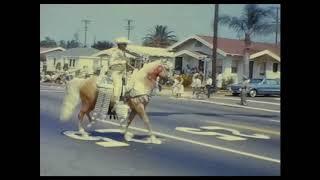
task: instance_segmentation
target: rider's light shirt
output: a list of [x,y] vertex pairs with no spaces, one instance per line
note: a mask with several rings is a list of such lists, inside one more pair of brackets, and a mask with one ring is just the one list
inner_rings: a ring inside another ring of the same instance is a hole
[[121,71],[125,70],[126,64],[125,64],[128,59],[126,56],[125,52],[117,48],[116,48],[112,54],[111,53],[110,62],[110,69],[112,70],[116,70]]

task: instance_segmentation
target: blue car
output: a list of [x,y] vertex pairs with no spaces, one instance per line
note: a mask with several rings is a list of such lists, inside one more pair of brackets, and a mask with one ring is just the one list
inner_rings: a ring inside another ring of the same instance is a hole
[[[251,79],[249,83],[249,89],[248,94],[250,97],[254,97],[257,95],[280,95],[280,80],[278,79]],[[239,95],[240,93],[240,89],[242,85],[243,84],[240,83],[236,84],[230,85],[229,84],[228,89],[233,95]]]

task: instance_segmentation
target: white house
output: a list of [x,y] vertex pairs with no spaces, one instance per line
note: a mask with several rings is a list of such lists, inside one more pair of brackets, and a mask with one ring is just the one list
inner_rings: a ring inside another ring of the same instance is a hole
[[46,64],[47,56],[54,52],[65,51],[65,49],[61,47],[51,48],[44,48],[40,47],[40,73],[44,71],[46,71]]
[[65,51],[53,53],[47,56],[47,70],[48,72],[52,72],[63,71],[64,68],[68,68],[68,71],[72,74],[76,76],[80,76],[86,73],[89,74],[94,74],[96,71],[100,66],[100,58],[98,57],[93,57],[92,55],[98,52],[99,52],[99,50],[92,48],[72,48]]
[[[176,43],[169,47],[168,49],[175,52],[175,68],[179,71],[185,71],[187,66],[195,67],[202,71],[211,74],[212,68],[212,59],[213,37],[199,35],[195,35]],[[273,44],[256,42],[252,42],[250,50],[249,73],[250,78],[258,78],[262,77],[271,78],[280,78],[280,47]],[[217,72],[222,74],[223,78],[232,77],[237,82],[242,81],[243,69],[243,51],[245,46],[243,40],[230,39],[224,38],[218,38],[217,43]]]

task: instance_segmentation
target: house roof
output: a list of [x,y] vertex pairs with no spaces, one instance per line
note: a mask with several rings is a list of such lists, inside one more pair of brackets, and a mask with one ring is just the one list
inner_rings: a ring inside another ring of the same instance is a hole
[[[149,56],[166,57],[174,57],[174,53],[173,52],[169,52],[168,49],[163,48],[159,48],[143,46],[129,44],[128,46],[127,44],[127,50],[140,55],[143,56]],[[113,54],[111,53],[118,47],[113,47],[115,48],[106,49],[108,50],[101,51],[93,55],[94,56],[99,56],[104,54],[109,55]],[[135,56],[131,56],[133,58],[135,58]],[[130,55],[128,56],[130,57]]]
[[51,53],[50,56],[53,56],[59,59],[60,58],[63,56],[90,56],[98,52],[99,52],[99,50],[92,48],[72,48],[70,49],[69,49],[65,51],[59,51]]
[[[242,40],[224,38],[218,37],[217,46],[218,49],[217,52],[223,55],[236,55],[243,56],[243,50],[245,46],[244,41]],[[275,55],[280,56],[280,46],[275,44],[267,43],[256,42],[252,42],[250,52],[249,50],[250,55],[253,54],[257,53],[261,51],[268,50],[275,54]],[[213,45],[213,37],[211,36],[195,35],[177,43],[168,48],[172,49],[177,47],[181,45],[185,42],[191,39],[195,39],[201,42],[207,46],[212,49]]]
[[208,56],[202,53],[187,50],[183,50],[181,51],[180,51],[176,53],[175,52],[175,56],[180,56],[184,54],[188,55],[189,56],[193,57],[199,60],[204,58]]
[[64,51],[67,49],[61,48],[63,47],[49,48],[44,48],[40,47],[40,54],[42,54],[55,51]]
[[[245,46],[244,41],[242,40],[231,39],[225,38],[218,38],[217,45],[218,48],[229,54],[243,55],[243,50]],[[280,56],[280,46],[274,44],[268,43],[256,42],[252,42],[251,47],[249,53],[252,54],[256,53],[261,51],[268,50],[279,56]],[[210,36],[206,36],[196,35],[198,36],[206,41],[212,45],[213,39],[214,38]]]

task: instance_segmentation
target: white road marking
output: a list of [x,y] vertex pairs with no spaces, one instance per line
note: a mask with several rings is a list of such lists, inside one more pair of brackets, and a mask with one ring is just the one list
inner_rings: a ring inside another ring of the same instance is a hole
[[87,140],[92,141],[96,141],[102,139],[99,137],[92,136],[88,136],[76,135],[80,133],[77,131],[66,131],[64,132],[63,133],[63,134],[71,138],[79,140],[84,140],[89,141]]
[[247,138],[244,138],[237,136],[230,135],[216,132],[208,131],[203,131],[200,129],[195,128],[181,127],[176,127],[175,130],[189,133],[198,135],[215,136],[216,136],[216,138],[228,141],[240,141],[247,140]]
[[[211,148],[229,152],[246,156],[251,157],[258,159],[269,161],[273,162],[280,163],[280,160],[263,156],[255,154],[245,152],[232,149],[219,146],[215,145],[213,145],[196,141],[183,138],[166,134],[157,132],[154,131],[154,134],[169,138],[185,142],[188,142],[192,144],[195,144]],[[120,124],[112,122],[113,121],[107,121],[97,120],[103,123],[106,123],[118,126],[120,126]],[[145,129],[134,127],[131,126],[130,129],[132,129],[144,132],[149,132]]]
[[113,140],[114,139],[107,138],[103,138],[104,141],[102,142],[96,142],[96,144],[104,147],[120,147],[129,146],[129,144]]
[[278,120],[266,119],[268,121],[280,123],[281,121]]
[[[249,102],[260,103],[265,104],[276,105],[280,106],[280,103],[275,103],[263,101],[250,100],[246,100]],[[217,97],[212,97],[212,99],[225,99],[229,100],[240,101],[240,98],[236,99],[238,98],[231,98]]]
[[263,129],[258,128],[249,126],[238,125],[234,124],[221,122],[210,120],[206,120],[205,122],[213,124],[217,124],[219,125],[232,127],[237,128],[250,130],[255,131],[271,134],[278,135],[280,135],[280,132],[274,131]]
[[[123,130],[117,129],[98,129],[94,131],[102,133],[111,132],[117,132],[123,134]],[[146,139],[147,140],[141,140],[132,138],[128,141],[142,143],[146,144],[150,144],[151,143],[150,140]],[[134,135],[130,132],[126,132],[130,135],[132,136]]]
[[114,132],[118,133],[122,133],[124,132],[120,129],[95,129],[97,130],[93,130],[100,133],[114,133]]
[[[67,131],[63,132],[63,134],[71,138],[79,140],[92,141],[96,141],[103,140],[103,142],[96,142],[96,144],[105,147],[118,147],[129,146],[129,144],[114,140],[109,138],[97,136],[89,136],[91,135],[86,136],[78,135],[80,133],[77,131]],[[117,129],[107,129],[102,132],[121,132],[121,130]]]
[[235,135],[239,136],[252,138],[265,139],[270,139],[270,137],[263,134],[256,134],[250,135],[241,133],[237,130],[229,128],[227,128],[216,126],[203,126],[199,128],[209,130],[215,130],[219,129],[226,130],[230,132]]
[[[187,98],[178,98],[178,99],[185,100],[200,102],[214,104],[226,106],[235,107],[243,108],[248,109],[259,110],[263,111],[272,112],[280,113],[280,111],[276,110],[267,109],[259,108],[252,107],[239,105],[232,104],[220,103],[216,102],[212,102],[204,100],[189,99]],[[171,99],[175,99],[177,100],[177,98],[170,97]]]

